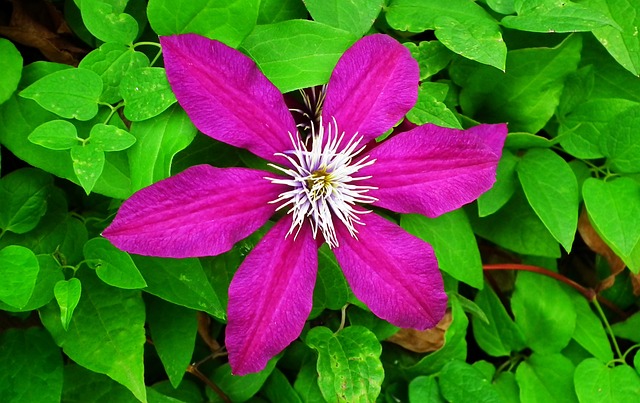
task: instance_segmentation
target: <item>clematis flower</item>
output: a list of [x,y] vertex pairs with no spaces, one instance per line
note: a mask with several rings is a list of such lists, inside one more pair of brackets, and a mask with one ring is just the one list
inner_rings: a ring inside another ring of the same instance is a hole
[[447,299],[432,246],[373,212],[374,208],[434,217],[469,203],[492,186],[506,133],[506,125],[480,125],[465,131],[438,127],[428,124],[395,135],[378,145],[374,139],[394,127],[416,103],[419,80],[419,68],[406,48],[386,35],[376,34],[359,39],[339,60],[327,85],[320,121],[313,125],[311,135],[301,135],[281,93],[246,56],[222,43],[192,34],[161,37],[168,80],[178,100],[198,129],[215,139],[247,150],[268,161],[277,173],[247,168],[218,168],[200,164],[139,191],[125,201],[111,225],[102,233],[118,248],[136,254],[178,258],[220,255],[275,217],[277,221],[245,259],[230,282],[226,344],[233,373],[240,375],[262,370],[268,361],[299,336],[311,309],[317,269],[317,249],[324,241],[330,246],[354,294],[379,317],[401,327],[424,329],[435,326],[445,313]]

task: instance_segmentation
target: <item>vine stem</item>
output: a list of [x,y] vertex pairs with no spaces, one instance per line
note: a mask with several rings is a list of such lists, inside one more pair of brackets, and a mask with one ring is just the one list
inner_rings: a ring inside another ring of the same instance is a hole
[[610,301],[599,295],[593,289],[585,287],[570,279],[560,274],[544,268],[536,266],[522,264],[511,263],[507,264],[491,264],[483,265],[483,270],[487,271],[500,270],[505,270],[528,271],[548,276],[566,284],[573,288],[585,297],[589,302],[598,301],[606,306],[622,318],[626,318],[627,316],[623,311]]
[[617,343],[615,336],[611,327],[597,299],[591,301],[596,308],[606,328],[612,343],[619,358],[621,359],[624,357]]

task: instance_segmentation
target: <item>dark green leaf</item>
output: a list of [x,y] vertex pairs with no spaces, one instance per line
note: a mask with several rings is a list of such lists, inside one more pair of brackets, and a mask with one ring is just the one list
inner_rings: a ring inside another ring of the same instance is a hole
[[81,270],[76,273],[83,286],[83,293],[67,332],[63,328],[57,304],[51,303],[40,310],[41,320],[56,342],[73,361],[95,372],[103,373],[125,386],[139,399],[144,401],[146,394],[143,373],[143,347],[146,340],[144,327],[145,319],[144,305],[139,291],[125,290],[111,287],[101,282],[91,270]]
[[466,214],[463,210],[457,210],[432,219],[421,215],[403,215],[400,223],[402,227],[412,234],[431,244],[434,248],[440,269],[446,272],[455,278],[477,288],[482,288],[483,284],[482,264],[476,240]]
[[39,270],[39,264],[37,258],[30,249],[17,245],[10,245],[0,250],[0,267],[2,271],[2,281],[0,281],[0,301],[17,308],[23,308],[30,300],[34,290]]
[[369,311],[351,305],[347,311],[347,315],[349,322],[352,326],[359,326],[367,328],[370,331],[381,341],[386,339],[398,332],[399,328],[382,319],[379,318]]
[[576,392],[581,403],[607,403],[630,402],[635,401],[640,394],[640,376],[628,365],[620,365],[613,367],[609,367],[596,359],[586,359],[576,367],[574,378]]
[[438,41],[422,41],[417,45],[411,42],[404,43],[405,46],[411,51],[413,58],[417,60],[420,70],[420,79],[424,80],[432,76],[445,68],[449,64],[454,54]]
[[640,268],[640,262],[632,260],[634,249],[640,240],[640,184],[630,178],[623,177],[608,181],[591,178],[585,181],[583,187],[583,195],[588,214],[591,222],[598,233],[603,239],[623,260],[636,274]]
[[54,291],[54,295],[60,309],[60,314],[62,326],[66,332],[68,330],[73,314],[81,297],[81,282],[76,278],[72,278],[68,280],[62,280],[55,284]]
[[114,246],[105,238],[93,238],[86,243],[83,249],[85,257],[89,263],[96,271],[97,276],[105,283],[115,287],[126,289],[132,289],[145,288],[147,284],[134,263],[129,254],[118,249]]
[[520,390],[520,398],[522,403],[547,402],[570,403],[578,403],[573,384],[574,366],[569,359],[560,354],[542,355],[544,354],[534,353],[526,360],[519,365],[516,372],[516,377]]
[[358,36],[362,36],[369,30],[380,11],[384,1],[378,0],[304,0],[305,5],[314,20],[320,23],[326,24],[352,33]]
[[453,51],[469,59],[504,70],[505,66],[506,48],[497,22],[480,5],[464,0],[451,0],[446,3],[436,0],[424,0],[417,2],[410,0],[392,0],[386,10],[386,19],[390,26],[398,30],[416,32],[435,29],[435,34],[442,44]]
[[297,376],[294,384],[294,388],[301,398],[304,403],[325,403],[325,401],[318,385],[318,373],[316,369],[316,362],[310,360],[303,364],[301,369]]
[[636,173],[640,172],[640,104],[630,108],[619,114],[609,122],[607,127],[604,131],[604,135],[601,141],[601,147],[604,154],[608,157],[607,164],[611,166],[613,171],[625,173]]
[[158,35],[170,35],[184,33],[197,33],[221,41],[234,48],[238,46],[244,37],[248,35],[255,26],[258,15],[259,0],[239,0],[231,2],[224,0],[194,0],[176,3],[172,0],[150,0],[147,11],[150,25]]
[[602,362],[607,363],[613,359],[613,355],[612,348],[601,321],[593,311],[584,297],[573,291],[570,295],[577,314],[576,326],[572,338],[579,344]]
[[522,271],[518,273],[511,303],[516,325],[521,329],[527,345],[536,352],[549,354],[561,351],[568,343],[574,333],[576,321],[576,313],[571,300],[566,291],[558,284],[557,280],[540,274]]
[[146,304],[147,319],[153,342],[173,387],[177,388],[181,381],[192,358],[197,330],[197,317],[195,311],[165,301],[154,297],[145,298]]
[[261,0],[260,3],[257,23],[261,25],[273,23],[293,19],[306,19],[308,15],[308,12],[302,0]]
[[445,401],[441,395],[437,382],[434,376],[418,376],[409,383],[409,403],[422,403],[426,402],[435,403],[444,403]]
[[153,119],[131,123],[131,133],[136,137],[136,142],[128,151],[129,161],[131,169],[132,190],[136,191],[160,180],[170,176],[172,162],[175,154],[187,147],[192,141],[197,131],[182,108],[176,105],[171,107]]
[[121,44],[131,44],[138,34],[138,25],[135,19],[130,15],[124,12],[126,6],[129,0],[82,0],[77,2],[81,11],[82,19],[88,30],[97,38],[105,42],[115,42]]
[[323,395],[328,402],[347,401],[374,401],[379,394],[384,374],[383,368],[379,358],[382,350],[379,340],[367,328],[359,326],[351,326],[334,333],[328,328],[320,326],[312,329],[305,338],[305,343],[317,351],[319,355],[317,364],[318,376],[318,383]]
[[145,279],[148,286],[144,291],[168,301],[195,310],[204,311],[219,319],[223,319],[225,314],[219,298],[214,291],[205,274],[200,263],[197,259],[169,259],[155,258],[133,255],[133,260]]
[[567,252],[571,251],[572,246],[577,227],[578,216],[579,198],[577,181],[573,172],[565,160],[549,149],[531,149],[520,160],[517,167],[518,176],[526,196],[533,209],[554,237],[561,244]]
[[20,234],[28,232],[35,228],[46,211],[48,199],[52,183],[51,176],[39,170],[30,168],[22,168],[7,175],[0,180],[0,228],[5,231],[9,231]]
[[489,323],[485,323],[476,317],[472,317],[473,329],[474,336],[479,346],[491,356],[510,356],[512,352],[517,352],[525,347],[524,338],[521,331],[508,314],[504,306],[491,287],[484,287],[476,296],[475,301],[487,316]]
[[123,98],[125,103],[124,116],[131,121],[139,121],[151,118],[157,116],[177,101],[169,85],[164,68],[150,67],[131,70],[122,80],[120,86],[120,94]]
[[[37,257],[40,268],[33,292],[30,299],[21,309],[4,303],[0,301],[0,309],[10,312],[28,312],[39,308],[50,302],[54,297],[53,288],[58,281],[64,280],[64,276],[59,265],[51,255],[38,255]],[[26,281],[23,278],[21,282]]]
[[277,367],[271,374],[265,383],[261,391],[267,398],[270,402],[295,403],[302,403],[301,399],[297,392],[296,392],[287,378]]
[[59,349],[44,329],[34,327],[25,330],[11,329],[0,332],[0,394],[3,402],[24,402],[55,403],[60,402],[63,383],[63,360]]
[[78,144],[79,140],[76,128],[72,123],[64,120],[51,120],[35,128],[28,138],[30,142],[34,143],[51,150],[67,150]]
[[339,58],[348,47],[356,41],[357,37],[351,33],[318,22],[303,20],[290,20],[279,23],[257,26],[241,45],[256,62],[262,71],[283,93],[298,89],[327,83],[331,73]]
[[59,71],[46,75],[20,92],[20,96],[34,100],[43,108],[65,118],[73,118],[84,121],[89,120],[97,115],[99,98],[102,92],[103,86],[101,77],[91,70],[75,68]]
[[82,59],[79,65],[80,68],[92,70],[101,76],[104,88],[100,98],[102,102],[115,103],[122,99],[119,93],[119,86],[122,79],[132,70],[149,66],[149,60],[147,56],[141,52],[135,51],[133,47],[117,43],[104,43],[99,48],[94,50]]
[[425,82],[419,86],[418,98],[417,102],[413,108],[407,113],[407,118],[412,122],[419,125],[430,123],[440,126],[461,129],[462,127],[456,116],[444,103],[449,87],[447,84],[430,82]]
[[62,397],[62,402],[77,403],[105,403],[109,402],[126,403],[139,403],[139,400],[134,397],[128,389],[104,375],[94,372],[75,364],[70,364],[64,366],[64,387]]
[[73,162],[73,169],[82,187],[87,195],[92,191],[97,181],[103,172],[105,164],[105,156],[102,150],[90,143],[74,146],[71,150],[71,158]]
[[234,402],[243,402],[249,399],[258,392],[274,369],[277,362],[278,358],[273,358],[267,364],[266,368],[257,373],[253,373],[243,376],[233,376],[229,364],[224,364],[216,369],[212,377],[212,381]]
[[457,63],[452,66],[450,73],[455,82],[463,87],[460,96],[460,103],[465,114],[478,118],[485,122],[509,122],[510,131],[536,133],[545,126],[556,110],[562,90],[565,77],[576,69],[579,61],[582,41],[580,36],[571,36],[554,48],[535,48],[510,50],[507,58],[506,73],[484,66],[477,67],[471,63]]
[[449,402],[464,401],[469,401],[487,403],[502,403],[500,396],[488,379],[477,369],[470,365],[462,361],[456,360],[451,360],[441,371],[439,377],[439,382],[441,393]]
[[339,266],[333,254],[327,246],[323,245],[319,250],[318,263],[318,274],[314,291],[314,297],[312,316],[319,314],[322,310],[327,309],[338,310],[347,304],[348,299],[350,295],[350,290]]
[[622,338],[632,341],[636,343],[640,343],[640,332],[637,330],[640,329],[640,312],[636,312],[624,321],[618,323],[612,324],[612,329],[615,335]]
[[113,125],[101,124],[96,124],[91,130],[89,140],[93,146],[100,150],[108,152],[125,150],[130,147],[136,142],[136,138],[126,131]]
[[22,73],[22,66],[23,60],[21,54],[9,40],[0,37],[0,54],[3,56],[0,59],[0,69],[3,73],[3,77],[0,81],[0,105],[8,99],[9,99],[18,86]]
[[497,174],[496,181],[492,188],[483,194],[478,199],[478,216],[483,217],[493,214],[507,203],[514,193],[517,187],[516,167],[519,159],[514,154],[507,150],[503,150],[502,156],[497,168]]

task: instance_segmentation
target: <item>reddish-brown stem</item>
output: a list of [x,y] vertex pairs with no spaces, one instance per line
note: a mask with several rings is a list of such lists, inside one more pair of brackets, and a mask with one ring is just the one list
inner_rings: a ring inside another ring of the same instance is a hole
[[622,318],[626,318],[627,316],[623,311],[610,301],[597,294],[593,289],[585,287],[570,279],[563,275],[541,267],[531,265],[511,263],[506,264],[491,264],[483,265],[483,270],[489,271],[496,270],[515,270],[535,272],[553,278],[566,284],[578,291],[580,293],[590,302],[596,299],[613,311]]
[[209,379],[201,372],[199,370],[195,365],[189,365],[187,368],[187,372],[191,373],[205,383],[210,388],[225,402],[232,402],[227,395],[215,384]]

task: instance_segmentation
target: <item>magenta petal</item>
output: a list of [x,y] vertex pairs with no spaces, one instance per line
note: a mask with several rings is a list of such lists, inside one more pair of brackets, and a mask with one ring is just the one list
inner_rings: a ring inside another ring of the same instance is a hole
[[366,226],[358,226],[358,239],[353,238],[343,225],[338,225],[337,232],[340,245],[333,251],[356,297],[366,304],[375,315],[397,326],[422,330],[436,325],[444,315],[447,301],[442,279],[433,250],[429,244],[406,232],[397,225],[374,214],[366,214],[361,217]]
[[276,199],[283,189],[262,177],[273,175],[262,171],[240,168],[216,168],[205,164],[189,168],[179,174],[154,184],[135,193],[122,205],[113,222],[102,234],[117,247],[128,252],[144,255],[179,258],[217,255],[231,249],[235,243],[249,235],[265,223],[275,211],[275,205],[267,203]]
[[322,115],[325,124],[335,118],[338,124],[338,128],[349,136],[359,133],[364,136],[364,143],[382,134],[391,128],[412,108],[416,101],[419,81],[419,70],[417,62],[413,59],[409,50],[394,39],[386,35],[376,34],[361,39],[345,52],[338,62],[329,81]]
[[241,375],[262,370],[270,359],[281,351],[299,336],[312,307],[312,300],[317,270],[317,246],[309,226],[305,225],[295,239],[293,235],[285,236],[291,225],[290,216],[285,216],[266,235],[249,254],[236,273],[229,287],[228,324],[226,330],[226,345],[232,370],[235,375]]
[[358,173],[372,178],[360,182],[364,185],[374,186],[379,189],[371,190],[368,194],[379,199],[374,205],[402,213],[417,213],[432,217],[454,210],[474,200],[491,187],[495,181],[497,164],[500,159],[502,147],[507,134],[506,124],[482,125],[466,131],[444,128],[428,124],[394,136],[373,149],[369,155],[377,161],[372,165],[364,168]]
[[296,126],[280,92],[262,73],[252,60],[238,51],[219,42],[194,34],[160,37],[168,80],[180,104],[200,131],[218,140],[237,147],[245,148],[265,159],[275,162],[282,161],[273,154],[292,148],[288,133],[296,134]]

